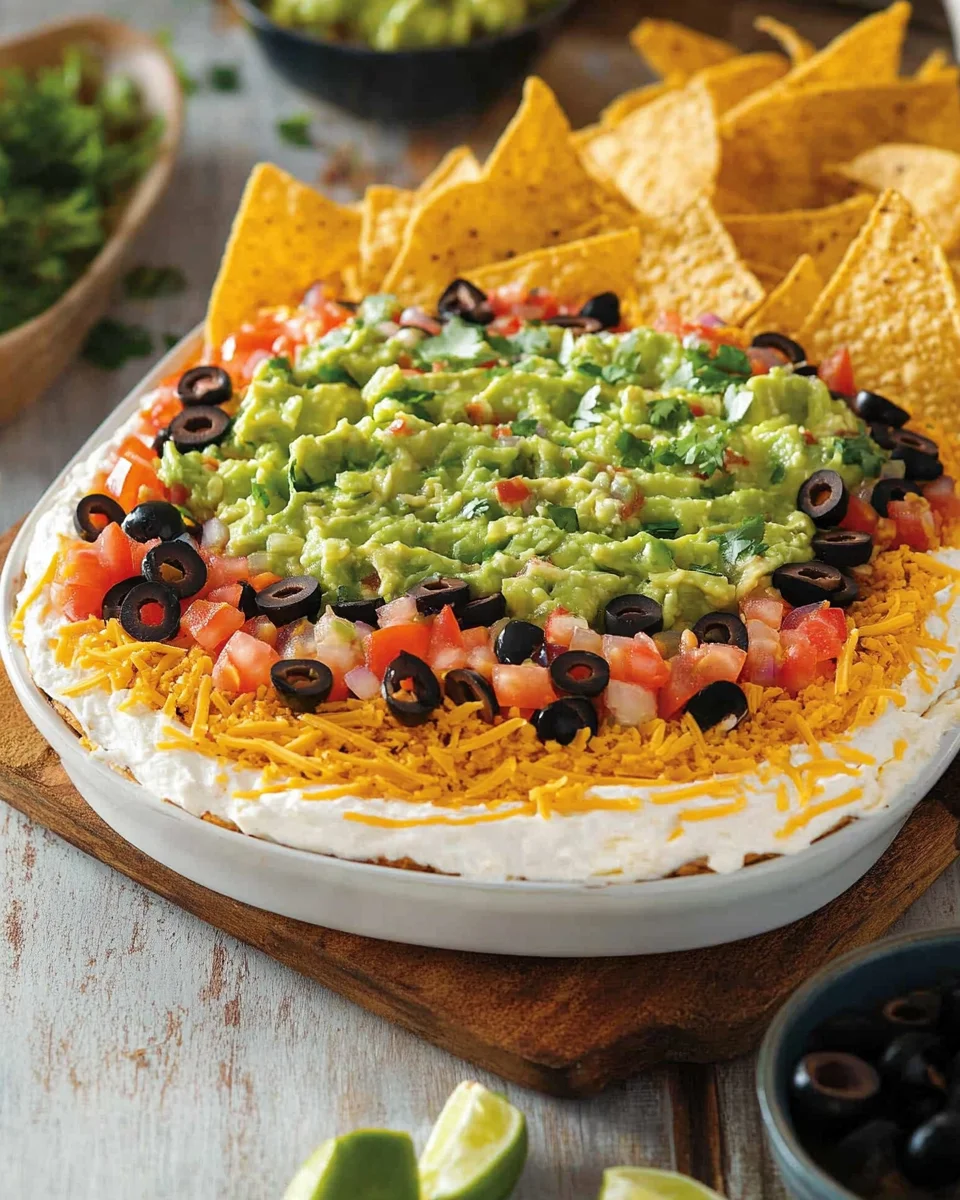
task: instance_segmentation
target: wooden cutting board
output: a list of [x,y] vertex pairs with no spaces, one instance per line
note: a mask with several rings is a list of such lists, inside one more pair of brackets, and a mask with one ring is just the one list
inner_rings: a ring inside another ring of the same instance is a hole
[[[957,819],[932,796],[921,804],[892,847],[858,884],[819,912],[784,929],[718,948],[644,957],[576,960],[513,958],[410,947],[327,930],[246,906],[192,883],[129,845],[100,820],[72,787],[55,754],[28,721],[0,667],[0,707],[6,728],[0,751],[0,797],[74,845],[193,914],[367,1008],[459,1056],[525,1086],[561,1096],[586,1096],[657,1063],[708,1063],[737,1056],[753,1048],[777,1007],[809,974],[831,958],[883,934],[957,856]],[[937,786],[936,797],[960,814],[960,759]],[[9,549],[13,531],[0,540],[0,564]]]

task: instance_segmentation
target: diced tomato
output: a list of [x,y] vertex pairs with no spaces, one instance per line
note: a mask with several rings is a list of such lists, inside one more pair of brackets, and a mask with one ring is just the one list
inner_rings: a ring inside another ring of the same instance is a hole
[[929,504],[920,496],[905,500],[888,502],[888,516],[895,524],[894,546],[905,545],[920,552],[938,547],[939,541],[938,531],[934,514]]
[[144,499],[164,499],[167,493],[156,474],[150,466],[138,459],[119,458],[105,480],[104,489],[116,499],[127,513]]
[[281,577],[276,575],[271,572],[262,572],[251,577],[249,581],[254,590],[258,592],[271,585],[280,581]]
[[877,527],[878,519],[878,514],[870,503],[855,494],[850,493],[847,511],[843,519],[840,523],[840,528],[852,531],[873,534]]
[[333,676],[333,684],[328,701],[341,701],[349,698],[349,688],[345,681],[346,675],[355,668],[362,665],[362,652],[358,643],[344,643],[327,642],[317,645],[312,656],[329,667]]
[[846,619],[842,609],[831,607],[825,601],[795,608],[784,620],[781,640],[784,647],[794,644],[799,636],[806,639],[813,648],[818,662],[835,659],[839,656],[847,636]]
[[204,553],[207,569],[207,581],[204,592],[204,596],[208,596],[213,591],[225,586],[249,579],[249,567],[246,557],[230,556],[224,556]]
[[589,627],[587,621],[570,613],[561,606],[557,606],[550,615],[546,623],[544,631],[545,641],[549,644],[565,649],[569,648],[576,629],[585,629]]
[[152,439],[133,434],[128,436],[121,442],[116,451],[117,458],[126,458],[132,461],[141,461],[153,470],[157,457],[152,448]]
[[161,386],[157,391],[153,400],[148,408],[144,410],[141,416],[141,423],[145,430],[155,433],[167,426],[170,422],[182,409],[182,405],[175,391],[175,386]]
[[574,631],[570,644],[569,649],[577,651],[584,651],[602,655],[602,636],[589,628],[577,627]]
[[211,652],[215,652],[230,639],[232,635],[242,628],[245,623],[245,618],[239,610],[227,603],[199,599],[193,601],[181,618],[181,630],[186,631],[198,645]]
[[746,623],[748,635],[748,648],[747,657],[742,673],[744,680],[766,687],[775,685],[780,649],[780,632],[761,620],[747,619]]
[[487,402],[483,400],[469,401],[465,406],[465,412],[471,423],[475,425],[483,425],[491,422],[492,418],[492,410]]
[[432,621],[431,636],[426,662],[436,671],[443,671],[465,667],[467,662],[467,649],[451,605],[445,605],[441,611]]
[[533,710],[543,707],[557,699],[547,668],[530,663],[520,665],[498,664],[493,669],[493,686],[499,704],[504,708],[514,707]]
[[960,520],[960,496],[957,495],[955,482],[951,477],[944,475],[939,478],[923,486],[922,491],[934,512],[938,513],[944,522]]
[[278,653],[266,643],[239,630],[230,637],[216,661],[212,675],[214,686],[221,690],[232,693],[255,692],[260,685],[270,686],[270,667],[280,659]]
[[480,674],[488,681],[492,680],[493,672],[498,663],[495,653],[489,643],[485,645],[469,648],[467,652],[467,666]]
[[95,544],[98,559],[104,573],[107,588],[137,573],[139,564],[135,568],[132,550],[133,542],[123,532],[119,524],[111,523],[105,527],[99,535]]
[[489,637],[489,632],[484,626],[479,626],[461,631],[461,636],[462,642],[465,648],[470,649],[481,647],[488,645]]
[[781,367],[785,365],[785,357],[772,347],[749,347],[746,352],[750,362],[751,374],[755,376],[768,374],[775,367]]
[[669,662],[670,678],[658,697],[660,717],[669,718],[679,712],[691,697],[710,684],[719,680],[737,681],[748,654],[736,647],[717,643],[708,643],[695,648],[682,651]]
[[102,613],[102,602],[104,590],[99,587],[68,585],[56,585],[52,590],[57,605],[69,621],[80,621],[92,616],[100,617]]
[[242,627],[243,632],[276,648],[279,630],[267,616],[259,615],[246,621]]
[[428,623],[412,624],[389,625],[391,626],[375,630],[364,639],[363,652],[367,667],[382,680],[388,666],[401,652],[408,652],[426,661],[429,653],[431,640],[431,627]]
[[773,630],[779,629],[781,625],[788,606],[779,596],[770,595],[761,591],[752,594],[744,599],[740,605],[741,613],[741,618],[745,623],[751,620],[761,621]]
[[625,682],[635,683],[651,689],[662,687],[670,679],[670,668],[664,660],[652,638],[642,633],[632,638],[610,635],[603,635],[601,652],[610,667],[611,678]]
[[530,488],[522,478],[515,477],[510,479],[499,481],[495,486],[496,495],[502,504],[518,504],[528,499],[531,494]]
[[782,657],[777,669],[776,684],[792,695],[813,683],[818,678],[818,661],[817,652],[813,644],[798,630],[782,635]]
[[853,396],[856,392],[856,387],[850,354],[847,346],[841,346],[822,360],[818,370],[819,377],[830,390],[845,396]]
[[207,592],[205,599],[215,603],[225,603],[239,609],[242,591],[239,583],[232,583],[219,586]]

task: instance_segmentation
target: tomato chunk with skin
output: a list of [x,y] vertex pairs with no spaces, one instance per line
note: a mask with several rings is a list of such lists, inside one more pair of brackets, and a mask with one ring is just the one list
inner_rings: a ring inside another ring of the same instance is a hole
[[711,683],[721,680],[735,682],[739,677],[747,657],[746,652],[734,646],[710,643],[682,652],[669,661],[670,679],[659,695],[659,712],[661,717],[670,718],[679,712],[691,697]]
[[872,505],[855,494],[850,494],[847,511],[843,519],[840,523],[840,528],[851,531],[868,533],[873,535],[877,528],[879,517]]
[[165,490],[158,477],[151,467],[139,459],[119,458],[109,474],[104,485],[106,491],[117,499],[123,509],[128,512],[144,499],[165,497]]
[[500,481],[494,486],[498,499],[505,504],[519,504],[529,498],[531,492],[526,482],[520,477]]
[[642,633],[632,638],[603,634],[601,652],[610,667],[611,679],[633,683],[652,689],[662,687],[670,679],[670,668],[661,655],[653,639]]
[[933,510],[945,521],[955,521],[960,520],[960,496],[957,495],[955,482],[951,477],[944,475],[922,487],[923,494]]
[[493,668],[493,685],[497,700],[502,708],[516,707],[520,709],[534,710],[541,708],[557,699],[547,668],[530,663],[519,665],[499,664]]
[[852,363],[849,351],[846,346],[841,346],[823,359],[818,370],[819,377],[830,390],[846,396],[853,396],[856,392],[856,387]]
[[381,681],[390,663],[402,652],[410,653],[426,661],[429,653],[432,629],[428,623],[409,623],[389,626],[375,630],[364,639],[363,650],[366,665]]
[[781,638],[782,658],[777,670],[776,684],[792,695],[794,695],[817,680],[819,676],[817,652],[814,645],[799,631],[787,631]]
[[139,562],[135,568],[132,550],[133,541],[124,534],[119,524],[111,523],[106,526],[99,535],[95,544],[99,562],[103,569],[108,587],[136,573],[139,569]]
[[939,532],[935,515],[929,504],[921,498],[913,498],[914,502],[909,500],[899,501],[891,501],[888,505],[888,517],[895,522],[894,546],[905,545],[920,552],[936,548],[939,544]]
[[270,645],[239,630],[228,639],[215,664],[212,675],[214,687],[229,693],[255,692],[261,685],[270,686],[270,667],[279,660],[279,655]]
[[189,634],[199,646],[211,652],[215,652],[230,639],[232,635],[242,628],[245,623],[245,618],[239,610],[227,603],[202,600],[193,600],[181,619],[181,629]]

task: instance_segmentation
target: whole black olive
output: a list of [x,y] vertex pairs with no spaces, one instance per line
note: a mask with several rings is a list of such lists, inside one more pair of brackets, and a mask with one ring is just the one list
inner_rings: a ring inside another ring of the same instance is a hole
[[389,710],[401,724],[410,727],[425,723],[433,711],[442,704],[442,699],[439,681],[427,663],[418,657],[403,651],[387,668],[381,687],[381,692]]
[[849,494],[841,477],[837,471],[825,469],[813,473],[800,487],[797,498],[797,508],[811,518],[815,525],[825,528],[838,525],[846,514],[849,502]]
[[612,599],[606,606],[604,613],[604,631],[611,635],[631,637],[640,632],[651,636],[663,630],[663,611],[661,606],[656,600],[641,594],[625,594]]
[[789,1090],[792,1102],[799,1116],[824,1127],[849,1125],[870,1115],[880,1095],[881,1081],[877,1071],[867,1062],[852,1054],[835,1051],[815,1051],[805,1055],[797,1064],[790,1081]]
[[439,613],[445,606],[450,605],[457,611],[469,601],[469,585],[460,579],[449,577],[437,577],[425,580],[411,590],[410,595],[415,599],[418,612],[425,616]]
[[322,600],[322,592],[319,582],[311,576],[294,576],[282,579],[261,590],[257,595],[257,603],[260,613],[269,617],[276,626],[285,625],[302,618],[315,621],[318,615]]
[[602,331],[604,324],[597,318],[581,314],[560,314],[547,319],[548,324],[570,329],[576,334],[598,333]]
[[917,485],[905,479],[881,478],[874,486],[871,493],[871,503],[875,511],[882,517],[886,517],[888,513],[888,504],[892,501],[903,501],[908,494],[922,495],[921,490]]
[[122,602],[133,588],[143,583],[143,576],[132,576],[111,586],[105,594],[102,603],[102,615],[104,622],[113,619],[119,619]]
[[457,705],[479,701],[481,707],[476,713],[485,721],[492,724],[499,711],[499,705],[492,687],[488,681],[477,672],[467,669],[454,669],[446,673],[444,680],[445,695]]
[[700,644],[721,644],[734,646],[746,651],[748,647],[748,638],[746,626],[740,618],[734,614],[725,612],[712,612],[701,618],[693,627],[692,631]]
[[926,1188],[939,1188],[953,1185],[960,1181],[960,1112],[947,1111],[939,1113],[914,1130],[908,1139],[902,1155],[902,1165],[904,1173],[912,1182]]
[[878,1014],[851,1009],[842,1011],[825,1020],[814,1030],[809,1043],[811,1049],[847,1051],[867,1060],[878,1059],[888,1045],[891,1036],[889,1028]]
[[891,459],[903,461],[908,479],[922,482],[933,480],[943,474],[943,467],[939,457],[938,447],[932,440],[907,429],[896,429],[892,436],[893,446],[891,452]]
[[124,510],[114,498],[106,494],[92,493],[81,498],[77,505],[74,515],[74,525],[80,537],[87,542],[95,542],[106,525],[113,523],[122,524],[125,518]]
[[380,596],[370,599],[364,599],[353,601],[345,601],[331,605],[336,616],[356,622],[361,622],[373,626],[377,625],[377,611],[384,605],[384,601]]
[[185,372],[180,378],[177,385],[177,395],[184,406],[219,405],[228,402],[232,395],[232,382],[228,373],[222,367],[211,365],[200,365]]
[[806,360],[806,354],[802,346],[792,339],[776,332],[760,332],[752,339],[751,347],[772,348],[783,354],[788,361],[796,365],[805,364]]
[[873,548],[873,539],[869,533],[836,528],[817,532],[812,539],[811,546],[816,557],[820,561],[839,568],[847,568],[865,564],[870,560]]
[[573,741],[581,729],[589,729],[592,737],[596,734],[598,723],[596,713],[589,701],[578,697],[558,699],[537,712],[532,719],[539,739],[543,742],[553,741],[563,745],[568,745]]
[[506,600],[502,593],[497,592],[468,602],[456,613],[461,630],[479,627],[489,627],[499,620],[506,616],[507,609]]
[[686,711],[690,713],[702,731],[718,726],[725,732],[730,732],[748,716],[748,703],[744,692],[736,683],[725,680],[719,680],[708,685],[690,698],[686,705]]
[[898,428],[906,424],[910,418],[910,414],[905,410],[881,395],[865,390],[860,390],[855,396],[852,403],[853,410],[865,421],[869,423],[878,423]]
[[934,990],[917,990],[887,1001],[881,1008],[881,1017],[890,1026],[892,1036],[910,1030],[935,1030],[938,1024],[941,1006],[941,996]]
[[122,526],[124,533],[133,540],[142,543],[158,538],[163,541],[174,541],[184,533],[185,529],[183,517],[179,509],[167,501],[157,500],[140,503],[124,518]]
[[508,664],[519,664],[535,658],[544,644],[544,630],[533,623],[521,620],[513,620],[503,627],[495,640],[494,649],[498,662]]
[[848,580],[838,568],[814,560],[806,563],[784,565],[775,570],[772,577],[773,584],[790,604],[798,607],[826,600],[832,605],[843,594]]
[[609,666],[605,659],[594,653],[568,650],[558,655],[551,663],[549,669],[552,681],[558,691],[574,696],[595,697],[601,694],[609,683],[610,675]]
[[141,642],[164,641],[176,635],[180,627],[180,605],[178,596],[171,588],[162,583],[141,581],[131,588],[121,602],[119,618],[121,626],[132,637]]
[[437,304],[438,315],[442,318],[457,316],[470,323],[482,325],[489,324],[494,318],[494,312],[488,301],[486,293],[464,278],[457,278],[444,290]]
[[173,418],[168,427],[170,438],[179,452],[184,453],[194,450],[200,450],[223,441],[230,427],[230,418],[223,410],[212,405],[197,405],[183,410]]
[[620,302],[616,293],[608,291],[597,295],[588,300],[579,311],[581,316],[597,320],[603,328],[612,329],[619,325],[621,320]]
[[313,712],[327,700],[333,687],[333,674],[325,663],[311,659],[285,659],[273,664],[270,671],[271,679],[279,697],[292,710],[300,712]]
[[193,546],[182,540],[169,542],[163,542],[151,548],[144,557],[141,569],[144,578],[152,582],[165,584],[176,596],[182,599],[195,595],[205,586],[207,579],[207,566]]
[[898,1175],[898,1156],[903,1138],[902,1132],[895,1122],[878,1116],[846,1135],[826,1153],[825,1161],[830,1173],[847,1188],[861,1196],[871,1196],[880,1193],[883,1183]]

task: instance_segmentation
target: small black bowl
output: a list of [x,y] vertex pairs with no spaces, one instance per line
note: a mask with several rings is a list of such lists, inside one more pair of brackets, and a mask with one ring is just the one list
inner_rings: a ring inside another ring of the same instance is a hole
[[576,0],[562,0],[554,7],[509,32],[478,38],[464,45],[386,52],[362,44],[328,41],[276,23],[252,0],[232,0],[234,7],[253,32],[269,62],[291,83],[356,115],[390,125],[415,126],[437,122],[453,116],[479,112],[526,73],[532,61]]

